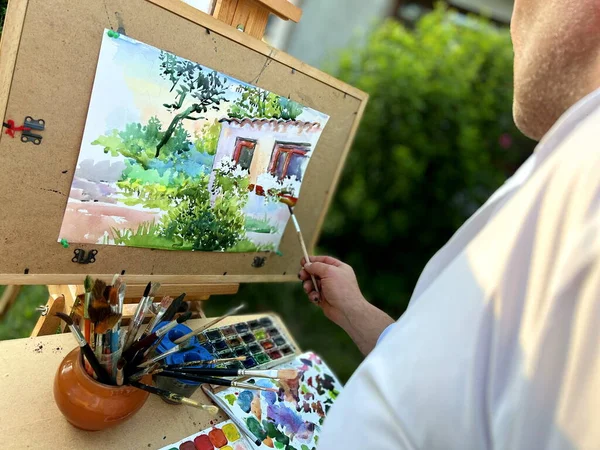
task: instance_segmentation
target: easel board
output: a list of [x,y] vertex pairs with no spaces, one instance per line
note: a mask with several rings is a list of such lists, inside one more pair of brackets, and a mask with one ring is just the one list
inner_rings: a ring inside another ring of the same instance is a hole
[[[53,398],[53,382],[56,371],[61,361],[76,345],[73,336],[69,333],[33,338],[19,339],[0,342],[0,390],[3,394],[0,398],[0,437],[3,449],[21,449],[30,446],[46,446],[52,448],[120,449],[155,449],[188,436],[211,426],[211,421],[218,424],[228,418],[221,412],[214,417],[204,411],[179,405],[170,405],[152,394],[144,406],[130,419],[115,428],[96,432],[81,431],[69,424],[61,414]],[[257,319],[265,315],[261,314],[229,317],[220,324],[225,325]],[[269,314],[296,347],[296,353],[301,354],[298,345],[278,316]],[[212,402],[199,390],[191,397],[208,405]],[[186,324],[195,329],[211,319],[199,319]]]
[[[85,0],[74,2],[67,0],[11,0],[0,52],[0,79],[7,81],[0,91],[0,109],[5,111],[4,117],[18,122],[27,116],[44,119],[46,126],[42,145],[37,146],[3,135],[0,139],[0,165],[11,178],[0,187],[0,204],[6,208],[0,226],[0,284],[77,284],[87,273],[110,280],[114,273],[123,273],[129,283],[153,280],[176,284],[262,282],[294,281],[302,254],[292,222],[288,224],[280,246],[283,257],[273,253],[233,253],[164,251],[125,247],[79,244],[66,248],[56,243],[80,147],[104,28],[120,30],[126,35],[296,101],[331,116],[306,172],[299,201],[295,210],[308,246],[314,246],[367,100],[366,94],[252,38],[178,0]],[[97,249],[98,255],[93,266],[72,263],[74,247],[87,251]],[[263,266],[256,268],[253,264],[257,255],[267,258]]]

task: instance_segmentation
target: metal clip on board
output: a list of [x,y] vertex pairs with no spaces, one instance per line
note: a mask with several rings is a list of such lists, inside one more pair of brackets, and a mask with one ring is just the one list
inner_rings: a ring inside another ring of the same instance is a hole
[[33,132],[29,130],[35,130],[43,131],[45,128],[45,121],[42,119],[35,119],[30,116],[26,116],[24,121],[24,125],[28,130],[22,131],[21,137],[21,141],[25,143],[30,142],[36,145],[40,145],[42,141],[43,137],[41,135],[33,133]]

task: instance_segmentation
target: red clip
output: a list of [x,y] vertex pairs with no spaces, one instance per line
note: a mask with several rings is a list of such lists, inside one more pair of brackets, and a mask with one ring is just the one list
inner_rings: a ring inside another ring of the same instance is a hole
[[15,137],[15,132],[20,131],[29,131],[32,129],[31,128],[23,126],[15,127],[15,123],[12,119],[5,122],[4,121],[3,126],[7,128],[5,132],[5,133],[9,135],[13,138]]

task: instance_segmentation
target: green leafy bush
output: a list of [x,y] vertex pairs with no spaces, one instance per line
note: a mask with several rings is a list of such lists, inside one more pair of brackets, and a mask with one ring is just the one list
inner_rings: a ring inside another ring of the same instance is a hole
[[459,22],[455,14],[441,6],[421,20],[413,31],[392,20],[384,23],[371,34],[365,47],[344,52],[333,75],[369,93],[370,99],[352,150],[349,155],[337,195],[328,215],[321,241],[323,251],[336,254],[355,267],[366,296],[396,317],[403,312],[419,275],[428,260],[531,152],[533,143],[520,134],[512,122],[512,48],[508,30],[497,28],[480,19]]

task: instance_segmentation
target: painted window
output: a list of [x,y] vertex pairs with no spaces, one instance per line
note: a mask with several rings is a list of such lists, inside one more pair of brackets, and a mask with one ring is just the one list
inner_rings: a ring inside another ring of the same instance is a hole
[[304,161],[310,149],[310,144],[294,143],[276,142],[274,148],[269,168],[269,172],[276,176],[278,179],[282,179],[295,176],[299,182],[302,180],[303,168]]
[[254,151],[256,147],[256,141],[248,139],[241,138],[237,138],[233,158],[234,160],[242,169],[249,170],[251,165],[254,154]]

